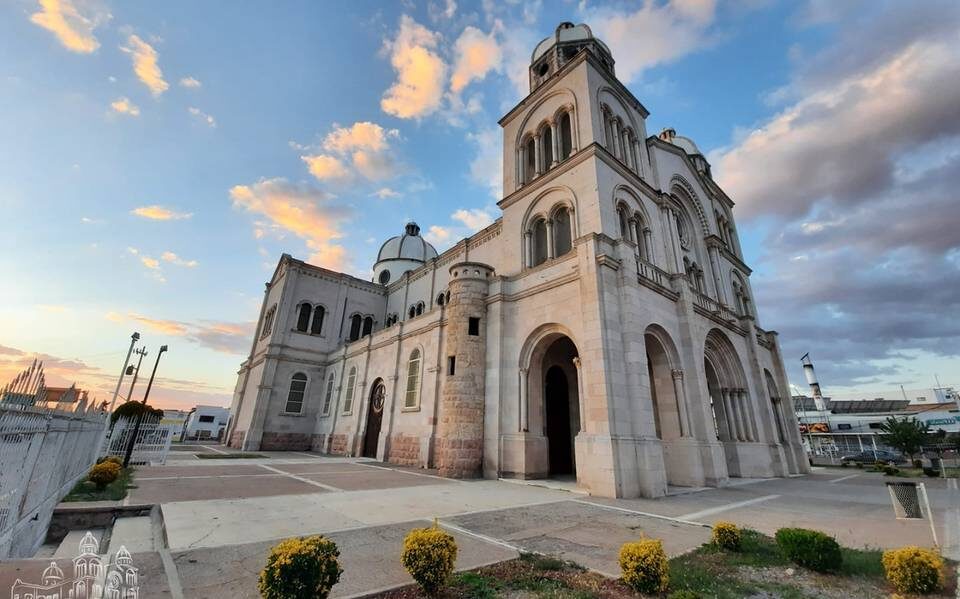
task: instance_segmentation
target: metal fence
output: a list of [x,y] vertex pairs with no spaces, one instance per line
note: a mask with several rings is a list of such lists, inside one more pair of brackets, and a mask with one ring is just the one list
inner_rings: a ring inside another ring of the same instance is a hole
[[106,414],[80,405],[74,412],[39,408],[34,406],[0,403],[0,559],[32,555],[43,539],[53,508],[86,473],[96,459],[104,431]]
[[[131,458],[131,464],[165,464],[175,432],[179,430],[179,426],[175,424],[161,424],[161,418],[153,415],[145,415],[138,431]],[[136,428],[136,416],[118,418],[112,428],[101,452],[101,456],[114,456],[123,458],[130,440]]]

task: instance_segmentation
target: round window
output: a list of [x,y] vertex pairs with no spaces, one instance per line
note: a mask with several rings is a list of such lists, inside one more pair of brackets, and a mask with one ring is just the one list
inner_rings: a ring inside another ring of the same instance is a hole
[[389,283],[391,276],[389,270],[383,270],[379,276],[379,282],[381,285],[385,285]]

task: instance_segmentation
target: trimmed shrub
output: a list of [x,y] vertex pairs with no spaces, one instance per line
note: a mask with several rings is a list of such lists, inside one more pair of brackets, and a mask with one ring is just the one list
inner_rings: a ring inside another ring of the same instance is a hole
[[661,541],[656,539],[643,539],[636,542],[629,542],[622,545],[619,551],[619,564],[621,568],[623,581],[637,592],[650,594],[663,592],[667,590],[669,579],[669,563]]
[[819,531],[797,528],[783,528],[776,531],[775,538],[778,545],[788,559],[801,566],[819,572],[826,573],[838,571],[842,564],[842,554],[839,545],[835,539]]
[[101,457],[97,459],[96,463],[99,464],[103,463],[108,462],[114,463],[122,467],[124,461],[120,457],[116,456],[104,456],[106,457]]
[[258,588],[264,599],[295,599],[326,598],[335,584],[339,581],[342,570],[338,560],[339,551],[335,543],[319,535],[286,539],[272,548],[265,567],[259,575]]
[[411,530],[405,538],[401,555],[401,563],[425,593],[434,596],[448,581],[453,571],[458,550],[454,537],[435,525],[431,527]]
[[927,594],[941,589],[944,583],[943,560],[935,551],[914,546],[907,546],[903,548],[885,551],[881,557],[887,580],[891,582],[898,591],[906,593]]
[[98,489],[102,489],[119,478],[121,471],[121,466],[113,462],[103,462],[93,466],[88,473],[87,479],[95,484]]
[[720,548],[730,551],[739,551],[741,544],[741,530],[733,523],[725,521],[717,521],[712,528],[712,542]]
[[913,459],[912,462],[912,466],[917,469],[919,469],[923,468],[923,463],[921,459]]
[[924,467],[923,472],[927,477],[936,478],[940,477],[941,473],[940,470],[936,469],[932,467]]
[[887,465],[883,467],[883,472],[885,476],[894,476],[900,474],[900,469],[894,466]]

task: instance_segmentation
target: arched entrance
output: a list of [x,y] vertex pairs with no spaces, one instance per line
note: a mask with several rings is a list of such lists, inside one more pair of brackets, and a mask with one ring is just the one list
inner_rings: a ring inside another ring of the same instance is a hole
[[724,333],[718,329],[712,329],[706,336],[704,351],[704,370],[714,415],[718,439],[723,443],[729,476],[750,476],[749,467],[750,461],[743,458],[743,452],[750,451],[742,444],[758,441],[757,422],[750,399],[746,377],[738,354],[734,346]]
[[575,445],[575,440],[581,429],[581,408],[578,377],[579,353],[575,344],[558,325],[547,325],[529,339],[521,355],[521,363],[526,365],[526,392],[528,396],[522,400],[521,429],[526,422],[526,433],[535,439],[527,448],[527,462],[532,468],[525,473],[538,477],[549,476],[575,476],[577,471]]
[[682,435],[679,404],[673,381],[673,375],[675,356],[673,345],[666,333],[655,327],[649,327],[645,333],[645,343],[656,434],[659,439],[666,441],[677,439]]
[[385,386],[382,380],[378,378],[374,383],[371,390],[368,405],[367,421],[364,439],[362,457],[376,458],[386,395]]

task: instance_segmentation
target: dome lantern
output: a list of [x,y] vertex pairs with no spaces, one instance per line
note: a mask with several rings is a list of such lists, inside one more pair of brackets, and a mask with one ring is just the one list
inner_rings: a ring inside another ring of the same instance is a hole
[[385,286],[395,280],[404,273],[417,268],[432,259],[438,256],[436,249],[420,236],[420,226],[414,222],[409,222],[405,226],[403,235],[391,237],[381,247],[378,253],[377,260],[373,268],[373,280]]
[[532,55],[529,73],[530,89],[531,93],[546,81],[585,48],[592,53],[613,75],[614,71],[614,61],[609,47],[602,41],[594,36],[589,26],[585,24],[575,24],[571,22],[563,22],[556,29],[554,34],[541,41],[536,47]]

